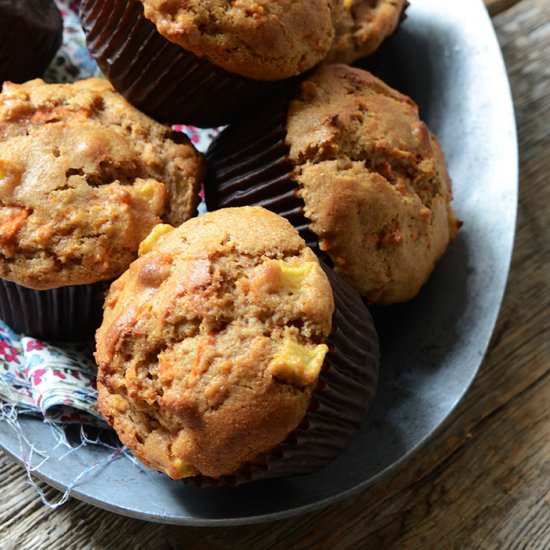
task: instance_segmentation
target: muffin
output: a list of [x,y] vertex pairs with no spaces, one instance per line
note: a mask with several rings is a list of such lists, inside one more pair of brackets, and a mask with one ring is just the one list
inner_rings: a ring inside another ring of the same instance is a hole
[[405,17],[405,11],[408,6],[407,0],[332,0],[333,20],[335,32],[335,37],[330,51],[324,61],[326,63],[345,63],[350,64],[375,52],[380,46],[384,40],[395,32],[400,22]]
[[0,87],[5,80],[20,83],[41,76],[53,58],[62,43],[63,23],[60,13],[53,0],[0,0]]
[[165,1],[161,0],[83,0],[81,4],[81,18],[91,53],[116,89],[138,108],[161,121],[207,127],[230,123],[239,112],[268,95],[280,95],[288,86],[288,81],[318,64],[329,52],[334,36],[331,7],[328,0],[244,0],[229,3],[216,0]]
[[202,174],[202,159],[186,138],[157,123],[135,110],[103,80],[90,79],[72,84],[46,84],[39,79],[21,85],[5,83],[0,98],[0,273],[1,283],[0,316],[17,331],[44,338],[79,338],[92,334],[97,325],[97,294],[89,285],[101,286],[120,275],[137,256],[138,245],[154,226],[163,221],[178,225],[195,214]]
[[206,202],[210,210],[231,206],[260,205],[284,216],[299,230],[310,246],[317,248],[360,293],[373,303],[394,303],[410,300],[418,293],[460,227],[451,207],[451,184],[443,153],[435,137],[419,118],[418,109],[412,100],[392,89],[366,71],[342,65],[323,66],[303,83],[295,99],[275,106],[226,129],[212,145],[207,155]]
[[372,321],[358,294],[321,264],[288,222],[263,208],[248,207],[218,211],[190,220],[175,230],[169,225],[158,225],[140,246],[140,258],[112,285],[106,299],[103,323],[97,332],[98,408],[123,442],[143,462],[175,479],[193,478],[205,483],[236,484],[256,479],[309,472],[330,463],[348,442],[360,423],[373,396],[377,379],[378,347]]

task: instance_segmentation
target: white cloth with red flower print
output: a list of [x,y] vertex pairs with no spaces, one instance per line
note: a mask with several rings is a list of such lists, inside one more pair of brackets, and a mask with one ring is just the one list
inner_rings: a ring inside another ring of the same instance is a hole
[[102,424],[103,422],[96,410],[95,366],[92,359],[90,346],[79,344],[64,345],[62,349],[29,337],[17,335],[4,322],[0,321],[0,400],[7,404],[16,406],[20,412],[41,415],[48,421],[59,423]]
[[[38,415],[50,422],[62,424],[76,423],[80,424],[103,425],[103,421],[96,410],[95,366],[91,347],[87,345],[69,344],[59,347],[13,332],[4,322],[0,321],[0,413],[7,407],[14,407],[18,412]],[[64,36],[63,45],[44,76],[45,80],[51,82],[67,82],[100,75],[98,70],[85,45],[85,39],[77,16],[78,0],[56,0],[64,18]],[[219,130],[213,129],[204,130],[182,125],[174,126],[174,130],[186,133],[197,149],[204,152]],[[201,205],[200,212],[204,212],[204,204]]]

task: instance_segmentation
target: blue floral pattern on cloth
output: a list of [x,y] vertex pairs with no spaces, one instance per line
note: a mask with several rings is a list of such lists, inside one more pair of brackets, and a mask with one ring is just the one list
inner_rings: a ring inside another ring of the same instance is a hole
[[[0,320],[0,405],[15,407],[18,412],[40,416],[50,423],[63,424],[81,424],[101,426],[105,425],[96,408],[97,395],[95,381],[96,369],[93,359],[91,345],[63,344],[63,348],[13,332],[4,322]],[[101,77],[101,73],[86,48],[85,39],[78,17],[78,1],[56,0],[64,19],[64,43],[43,77],[47,82],[69,82],[94,76]],[[220,132],[216,129],[201,129],[179,125],[173,129],[185,133],[199,151],[205,152],[212,139]],[[204,212],[204,202],[199,211]]]

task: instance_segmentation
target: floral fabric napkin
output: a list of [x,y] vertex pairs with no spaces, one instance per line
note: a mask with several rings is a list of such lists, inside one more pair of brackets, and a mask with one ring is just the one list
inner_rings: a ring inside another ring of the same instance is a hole
[[49,421],[59,423],[104,424],[96,410],[96,390],[95,369],[90,346],[83,344],[63,345],[63,349],[36,339],[16,334],[4,322],[0,320],[0,401],[15,406],[22,412],[41,415]]

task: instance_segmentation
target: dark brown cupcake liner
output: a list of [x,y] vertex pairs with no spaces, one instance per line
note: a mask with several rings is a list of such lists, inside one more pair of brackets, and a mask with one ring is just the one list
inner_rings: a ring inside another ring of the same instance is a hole
[[80,11],[81,21],[86,34],[89,50],[117,91],[136,107],[161,122],[190,124],[201,127],[211,127],[227,124],[236,119],[241,111],[272,94],[280,94],[290,86],[294,79],[272,82],[259,81],[242,77],[224,70],[169,41],[159,34],[154,24],[144,17],[142,3],[138,0],[82,0]]
[[[287,219],[299,232],[308,245],[320,254],[317,235],[310,229],[310,221],[305,217],[303,200],[299,195],[299,185],[293,178],[294,165],[289,158],[290,147],[285,142],[287,130],[288,101],[280,101],[265,112],[250,117],[225,129],[212,143],[207,153],[207,171],[205,183],[205,201],[209,211],[228,207],[261,206]],[[322,259],[331,266],[330,261],[326,255],[322,255]]]
[[60,13],[53,0],[0,0],[0,87],[5,80],[20,83],[41,76],[53,58],[62,43],[63,23]]
[[307,413],[299,427],[280,445],[253,463],[245,465],[236,473],[216,479],[201,476],[186,479],[187,484],[200,487],[235,486],[258,480],[304,474],[319,470],[333,461],[351,441],[361,424],[374,397],[378,381],[379,359],[378,337],[370,313],[355,290],[335,274],[332,269],[322,264],[332,286],[335,302],[335,313],[333,317],[333,330],[327,342],[330,350],[327,355]]
[[36,290],[25,287],[12,282],[0,279],[0,317],[16,332],[44,340],[61,341],[67,341],[86,340],[92,337],[95,331],[101,322],[104,297],[109,283],[103,282],[88,285],[70,286],[47,290]]

